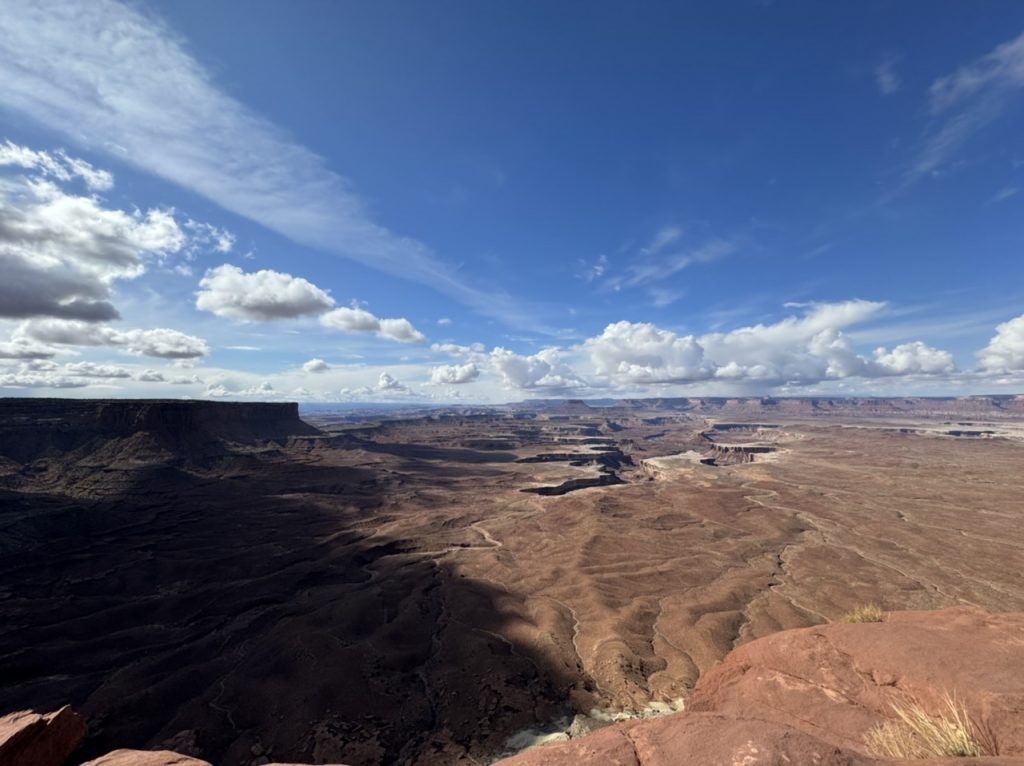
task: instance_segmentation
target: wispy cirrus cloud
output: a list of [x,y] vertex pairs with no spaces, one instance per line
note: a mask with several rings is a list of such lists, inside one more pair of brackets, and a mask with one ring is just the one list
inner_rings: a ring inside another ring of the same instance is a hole
[[901,89],[902,85],[902,81],[896,71],[895,67],[898,60],[895,56],[888,56],[875,67],[874,72],[876,83],[880,93],[885,96],[893,95]]
[[941,169],[959,148],[978,132],[998,118],[1011,94],[1024,86],[1024,32],[1017,37],[995,47],[992,51],[946,75],[937,78],[928,89],[929,109],[936,121],[925,137],[914,159],[903,174],[902,187],[909,186],[920,179]]
[[250,219],[298,243],[352,259],[392,275],[423,283],[486,315],[514,323],[537,324],[535,313],[522,309],[507,295],[473,287],[424,243],[393,232],[375,221],[348,179],[330,169],[319,155],[291,139],[285,132],[224,91],[163,21],[114,0],[94,0],[86,4],[67,0],[44,0],[33,3],[9,3],[0,17],[0,85],[7,106],[95,151],[100,151],[199,194],[226,209]]
[[[673,224],[661,227],[645,245],[625,254],[625,264],[615,271],[606,256],[602,255],[592,264],[583,263],[584,269],[578,276],[585,281],[598,283],[602,289],[615,291],[659,284],[693,265],[710,263],[733,254],[739,248],[735,241],[717,237],[706,238],[701,244],[687,243],[684,228]],[[684,294],[677,288],[671,290],[662,286],[651,295],[659,306],[669,305]]]

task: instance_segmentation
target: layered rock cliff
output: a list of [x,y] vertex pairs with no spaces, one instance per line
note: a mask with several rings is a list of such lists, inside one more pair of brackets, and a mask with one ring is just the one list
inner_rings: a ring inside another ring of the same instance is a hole
[[299,419],[297,403],[254,403],[166,400],[91,400],[2,398],[0,402],[0,456],[18,462],[67,453],[105,440],[125,438],[144,432],[159,444],[170,448],[191,447],[217,441],[251,444],[259,441],[287,439],[292,436],[317,434],[318,430]]

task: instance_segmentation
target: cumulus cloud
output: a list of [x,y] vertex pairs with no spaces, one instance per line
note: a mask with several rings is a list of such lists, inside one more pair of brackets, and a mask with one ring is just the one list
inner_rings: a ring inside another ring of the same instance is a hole
[[327,328],[352,333],[362,333],[375,332],[378,336],[403,343],[422,343],[426,341],[426,337],[413,326],[406,318],[379,318],[363,308],[353,306],[334,309],[322,315],[320,319],[321,324]]
[[15,337],[8,341],[0,342],[0,359],[47,359],[57,354],[55,349],[38,343],[26,337]]
[[648,323],[617,322],[607,326],[601,335],[586,341],[580,347],[588,356],[596,374],[618,385],[689,383],[714,380],[759,382],[762,386],[803,385],[854,377],[877,377],[901,375],[935,375],[955,372],[952,355],[919,342],[907,343],[889,350],[879,347],[871,358],[857,353],[843,329],[878,317],[886,305],[882,303],[856,300],[837,303],[807,305],[802,316],[791,316],[771,324],[761,324],[701,336],[681,335]]
[[1024,314],[997,326],[995,335],[991,339],[986,347],[978,353],[980,367],[984,370],[990,372],[1006,372],[1020,370],[1024,370]]
[[208,385],[203,395],[215,398],[231,398],[235,397],[252,398],[276,398],[277,394],[272,385],[269,381],[263,381],[258,384],[239,389],[233,389],[222,383],[216,384],[212,383]]
[[469,362],[462,365],[443,365],[433,368],[431,372],[431,383],[438,384],[455,385],[468,383],[477,379],[480,374],[480,370],[475,363]]
[[51,346],[110,346],[122,348],[130,354],[181,360],[198,358],[209,354],[209,346],[200,338],[167,328],[119,330],[111,327],[84,322],[55,319],[42,319],[23,323],[16,331],[12,343],[26,344],[34,342]]
[[111,175],[63,152],[47,153],[7,142],[0,146],[0,166],[25,170],[29,175],[0,176],[0,317],[27,320],[9,341],[0,343],[0,358],[41,358],[56,354],[55,346],[81,345],[122,347],[130,353],[176,359],[190,359],[208,353],[203,340],[169,329],[116,329],[103,324],[120,317],[112,301],[115,282],[142,276],[149,261],[161,262],[193,244],[170,210],[127,211],[108,206],[99,197],[68,192],[57,184],[79,179],[91,190],[108,190],[114,182]]
[[874,352],[874,361],[880,372],[897,375],[916,374],[932,374],[953,373],[956,368],[952,355],[948,352],[928,346],[921,341],[897,345],[890,352],[881,347]]
[[225,264],[207,271],[199,284],[201,289],[197,294],[196,307],[218,315],[244,321],[264,321],[293,318],[305,315],[322,313],[334,305],[333,299],[324,291],[305,279],[272,270],[262,270],[247,274],[237,266]]
[[58,374],[51,372],[17,372],[0,374],[0,387],[11,388],[53,388],[62,389],[84,387],[91,384],[89,380],[79,377],[75,377]]
[[388,400],[393,399],[402,400],[416,396],[412,390],[389,373],[385,371],[380,373],[376,384],[372,386],[363,386],[355,388],[344,387],[338,392],[341,398],[348,400]]
[[866,361],[854,352],[849,341],[841,332],[845,328],[877,317],[885,307],[884,303],[854,300],[836,303],[812,305],[802,316],[790,316],[772,324],[761,324],[737,329],[727,333],[714,333],[701,336],[699,340],[712,366],[723,371],[716,376],[733,379],[746,378],[769,382],[797,384],[862,374],[867,370]]
[[377,386],[377,390],[391,392],[408,392],[408,388],[387,372],[382,372],[379,377]]
[[328,371],[330,369],[330,365],[322,359],[318,358],[313,358],[303,364],[302,368],[305,372],[312,373],[320,373]]
[[621,321],[607,326],[601,336],[587,340],[584,344],[597,374],[623,382],[636,383],[663,383],[707,379],[712,373],[704,359],[704,350],[692,336],[680,336],[668,330],[659,329],[652,324]]
[[542,350],[536,354],[527,356],[516,354],[498,346],[490,353],[490,363],[493,369],[499,373],[506,387],[521,390],[546,390],[552,392],[562,392],[584,387],[586,383],[562,359],[562,351],[553,348]]
[[103,322],[119,316],[111,301],[114,280],[134,279],[145,271],[145,257],[161,258],[181,250],[187,240],[170,211],[156,209],[128,212],[104,206],[97,198],[66,193],[50,181],[19,178],[0,183],[0,265],[5,277],[0,283],[0,316],[15,318],[47,316]]

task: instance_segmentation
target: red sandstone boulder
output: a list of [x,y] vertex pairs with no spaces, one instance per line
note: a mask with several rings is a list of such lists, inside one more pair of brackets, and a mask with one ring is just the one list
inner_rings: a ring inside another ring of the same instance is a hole
[[[145,751],[125,749],[120,749],[83,764],[83,766],[212,766],[209,762],[170,751]],[[304,766],[299,764],[267,763],[266,766]],[[344,766],[342,763],[327,766]],[[1,761],[0,766],[6,766]]]
[[147,751],[124,749],[120,749],[83,764],[83,766],[212,766],[209,762],[169,751]]
[[56,712],[43,714],[27,711],[16,712],[0,717],[0,766],[60,766],[79,745],[86,735],[86,725],[83,719],[69,707],[65,706]]
[[610,765],[615,766],[754,766],[758,764],[816,764],[820,766],[888,766],[906,762],[872,758],[865,749],[864,736],[874,726],[894,717],[892,704],[914,700],[932,714],[941,713],[946,695],[957,695],[980,730],[988,735],[1000,757],[965,758],[911,761],[919,766],[947,764],[986,766],[1024,766],[1024,614],[991,614],[979,609],[964,607],[931,612],[892,613],[882,623],[836,624],[780,632],[739,647],[700,679],[684,713],[650,721],[628,721],[573,741],[538,748],[500,762],[504,766]]
[[629,722],[606,728],[584,738],[565,743],[540,747],[499,763],[508,766],[555,766],[561,764],[577,766],[751,766],[755,764],[791,764],[803,766],[867,766],[877,763],[872,759],[851,753],[786,726],[753,719],[743,719],[711,714],[688,714],[684,713],[654,720]]
[[737,716],[752,716],[786,725],[846,748],[863,751],[863,735],[877,723],[892,717],[892,704],[915,699],[931,714],[941,713],[945,695],[957,695],[981,729],[991,733],[1000,755],[1024,755],[1024,614],[991,614],[976,608],[960,607],[937,611],[892,613],[881,623],[837,624],[780,632],[737,648],[699,681],[686,707],[691,711],[708,711]]

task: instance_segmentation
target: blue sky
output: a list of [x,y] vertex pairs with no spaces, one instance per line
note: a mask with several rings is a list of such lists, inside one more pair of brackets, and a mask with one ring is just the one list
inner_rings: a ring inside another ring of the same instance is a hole
[[1018,393],[1024,387],[1024,6],[1017,2],[770,3],[557,3],[115,2],[15,4],[0,19],[0,286],[0,385],[6,395],[243,397],[316,401],[507,401],[539,396]]

